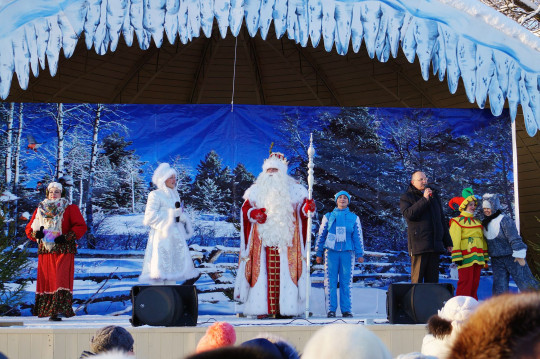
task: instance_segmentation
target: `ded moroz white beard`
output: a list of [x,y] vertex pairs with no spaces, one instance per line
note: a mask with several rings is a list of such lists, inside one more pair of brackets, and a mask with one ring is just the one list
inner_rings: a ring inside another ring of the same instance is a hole
[[291,182],[289,176],[278,171],[273,173],[262,172],[256,180],[257,190],[253,197],[254,202],[258,208],[266,208],[267,219],[264,224],[258,224],[258,231],[264,246],[285,248],[292,245],[292,241],[295,227],[294,220],[294,207],[291,199],[290,188]]

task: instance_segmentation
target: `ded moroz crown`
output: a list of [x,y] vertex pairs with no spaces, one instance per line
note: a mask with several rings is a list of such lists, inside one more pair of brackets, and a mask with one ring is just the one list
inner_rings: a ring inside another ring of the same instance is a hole
[[279,169],[277,170],[286,174],[288,169],[288,162],[284,155],[284,154],[277,152],[272,152],[269,157],[264,161],[263,166],[263,171],[265,171],[269,168],[274,168]]

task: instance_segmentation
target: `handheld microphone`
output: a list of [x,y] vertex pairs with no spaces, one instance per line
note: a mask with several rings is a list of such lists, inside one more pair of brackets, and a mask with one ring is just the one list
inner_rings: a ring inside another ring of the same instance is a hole
[[435,193],[440,190],[439,189],[437,185],[433,183],[428,183],[426,186],[426,188],[428,188],[432,190],[432,193],[428,196],[433,197],[433,193]]
[[[180,203],[178,200],[176,203],[175,201],[175,206],[177,209],[180,208]],[[181,218],[177,216],[176,218],[176,222],[179,222],[179,218]]]

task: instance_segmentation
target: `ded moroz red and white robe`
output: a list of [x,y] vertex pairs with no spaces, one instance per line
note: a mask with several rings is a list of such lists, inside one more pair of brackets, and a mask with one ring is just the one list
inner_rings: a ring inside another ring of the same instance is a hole
[[289,225],[294,227],[292,245],[284,248],[272,247],[267,247],[263,244],[258,231],[259,224],[248,217],[250,209],[263,207],[256,204],[254,200],[258,185],[256,184],[249,188],[244,196],[245,201],[241,211],[241,234],[239,260],[239,266],[236,279],[234,295],[235,300],[244,303],[243,314],[254,315],[277,314],[287,316],[295,316],[301,314],[305,309],[305,302],[306,286],[311,284],[305,261],[306,253],[305,242],[306,238],[307,216],[303,211],[303,206],[308,196],[307,190],[299,184],[291,183],[290,187],[291,205],[294,209],[293,220]]

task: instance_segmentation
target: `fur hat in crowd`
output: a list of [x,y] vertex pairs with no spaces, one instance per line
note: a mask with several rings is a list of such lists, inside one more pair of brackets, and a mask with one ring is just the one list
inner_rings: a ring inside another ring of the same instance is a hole
[[204,351],[210,350],[222,347],[231,346],[235,344],[236,340],[236,334],[233,326],[226,322],[217,322],[209,326],[205,334],[199,341],[196,349],[196,353],[200,353]]
[[451,349],[450,357],[457,359],[473,358],[478,359],[509,358],[537,358],[540,351],[540,291],[515,294],[508,293],[493,297],[481,303],[475,312],[464,325],[455,340]]
[[447,358],[450,350],[451,345],[460,331],[463,324],[472,314],[478,306],[478,301],[472,297],[466,296],[457,296],[448,300],[442,309],[438,311],[438,314],[432,316],[428,319],[427,328],[429,334],[424,337],[422,348],[422,353],[428,355],[432,355],[441,359]]
[[336,358],[345,359],[391,359],[392,357],[389,351],[381,340],[364,326],[351,324],[332,324],[325,326],[317,331],[310,339],[305,346],[302,359]]
[[272,152],[269,157],[264,162],[262,168],[263,168],[263,172],[265,172],[270,168],[274,168],[278,169],[278,171],[284,173],[282,174],[287,174],[288,168],[288,162],[284,155],[282,153],[276,152]]
[[342,190],[335,194],[334,199],[335,202],[337,202],[338,197],[342,195],[345,195],[348,199],[348,200],[350,204],[351,198],[350,194],[346,191]]
[[177,177],[177,173],[175,169],[171,167],[168,163],[161,163],[156,169],[152,177],[152,183],[158,187],[159,189],[163,189],[166,187],[165,182],[165,181],[173,175]]
[[93,353],[100,353],[113,350],[118,350],[128,352],[133,349],[134,340],[131,334],[123,327],[110,325],[99,329],[92,338],[90,346]]
[[487,208],[491,209],[492,213],[494,213],[501,208],[501,207],[498,194],[491,194],[487,193],[483,195],[483,196],[482,208]]

